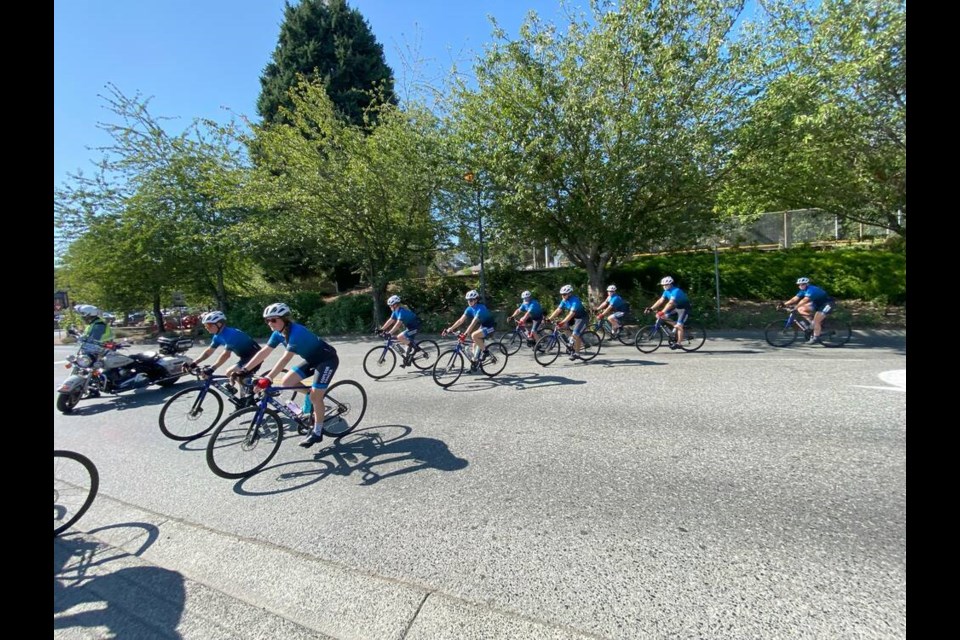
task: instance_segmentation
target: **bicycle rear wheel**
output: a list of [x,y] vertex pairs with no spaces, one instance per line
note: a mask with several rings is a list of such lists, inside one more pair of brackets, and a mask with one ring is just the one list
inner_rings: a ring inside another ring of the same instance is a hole
[[700,323],[692,323],[684,327],[684,339],[678,344],[683,351],[690,352],[696,351],[705,343],[706,335],[705,328]]
[[851,339],[852,331],[849,322],[828,317],[823,318],[821,324],[821,344],[828,348],[836,348],[844,345]]
[[364,389],[360,384],[352,380],[342,380],[329,386],[324,397],[325,412],[322,432],[333,437],[338,437],[348,434],[354,429],[364,416],[367,405],[367,397]]
[[597,332],[593,331],[585,331],[580,336],[582,343],[581,350],[579,354],[581,360],[588,361],[592,360],[599,354],[601,346],[601,339]]
[[798,339],[799,331],[793,323],[787,324],[782,320],[777,320],[768,324],[765,330],[765,339],[771,346],[778,347],[787,347]]
[[503,371],[508,359],[508,354],[504,346],[499,343],[495,343],[488,346],[488,350],[489,354],[487,358],[482,361],[480,367],[485,375],[492,377]]
[[178,441],[188,441],[201,437],[215,427],[222,415],[224,406],[223,397],[213,388],[202,384],[176,392],[164,404],[159,415],[159,428],[166,437]]
[[206,449],[206,458],[209,467],[217,476],[229,479],[235,479],[249,476],[263,468],[276,455],[283,438],[283,428],[279,415],[272,409],[266,409],[259,424],[254,423],[259,406],[242,409],[233,413],[213,432]]
[[510,333],[502,336],[498,344],[502,347],[507,355],[513,355],[517,353],[523,345],[526,340],[518,331],[515,330]]
[[395,351],[389,348],[385,349],[382,345],[372,348],[365,356],[363,362],[363,368],[369,377],[376,379],[381,379],[393,371],[396,364],[397,357]]
[[87,457],[77,452],[61,450],[54,450],[54,526],[53,533],[55,537],[65,531],[80,519],[90,507],[98,491],[99,477],[97,468]]
[[439,356],[440,352],[438,342],[428,339],[417,342],[418,349],[413,355],[411,361],[414,367],[420,370],[425,370],[434,366]]
[[634,344],[635,340],[635,336],[634,331],[623,325],[621,325],[619,335],[618,333],[617,338],[621,344],[626,345],[630,345]]
[[634,341],[635,346],[640,352],[648,354],[657,350],[661,345],[663,336],[655,324],[642,327],[638,330],[635,336]]
[[433,369],[432,376],[435,382],[441,387],[446,388],[450,386],[456,382],[462,374],[464,369],[464,358],[462,354],[455,349],[450,349],[440,355]]
[[534,357],[537,363],[542,366],[546,366],[552,363],[559,357],[560,351],[560,341],[551,333],[539,339],[534,346]]

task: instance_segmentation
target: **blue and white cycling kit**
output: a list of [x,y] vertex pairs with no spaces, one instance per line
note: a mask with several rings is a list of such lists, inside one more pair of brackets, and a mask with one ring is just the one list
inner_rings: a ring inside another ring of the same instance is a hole
[[339,364],[339,360],[335,349],[328,343],[315,335],[302,325],[295,323],[290,323],[289,339],[285,339],[281,332],[275,330],[271,335],[266,346],[273,348],[283,344],[287,350],[304,359],[291,369],[303,378],[307,378],[316,372],[312,386],[316,389],[326,389]]

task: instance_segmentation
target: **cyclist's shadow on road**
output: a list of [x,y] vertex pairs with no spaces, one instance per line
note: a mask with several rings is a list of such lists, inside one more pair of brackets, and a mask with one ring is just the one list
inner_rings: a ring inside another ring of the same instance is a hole
[[137,526],[148,528],[147,542],[136,553],[132,554],[102,544],[81,534],[69,534],[54,540],[54,629],[86,629],[80,634],[101,637],[136,637],[181,638],[176,629],[180,623],[185,607],[184,577],[180,573],[158,567],[139,565],[130,566],[133,557],[139,555],[159,535],[154,526],[137,523],[102,528]]
[[[361,486],[370,486],[387,479],[423,470],[458,471],[468,467],[468,461],[453,454],[445,443],[434,438],[409,436],[413,429],[405,425],[378,425],[359,429],[341,438],[322,441],[320,450],[310,450],[310,459],[292,461],[270,466],[248,478],[238,481],[235,490],[238,494],[261,495],[274,494],[301,488],[320,481],[332,475],[359,477]],[[296,467],[305,465],[304,469],[297,470]]]

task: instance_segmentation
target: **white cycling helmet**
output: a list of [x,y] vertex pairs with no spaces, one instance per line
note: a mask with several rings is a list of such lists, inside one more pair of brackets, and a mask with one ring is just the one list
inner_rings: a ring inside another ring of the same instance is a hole
[[562,288],[558,291],[562,295],[566,294],[570,294],[574,291],[572,286],[568,284],[561,287]]
[[659,284],[662,285],[670,285],[674,283],[673,277],[667,276],[663,278],[662,278]]
[[392,306],[400,303],[401,302],[401,298],[397,295],[393,295],[387,300],[387,304],[388,306]]
[[475,290],[471,290],[466,293],[465,298],[467,301],[477,299],[479,298],[479,293]]
[[270,305],[265,308],[263,314],[263,318],[280,317],[289,315],[291,311],[288,305],[282,302],[278,302]]
[[617,286],[612,284],[608,286],[606,290],[608,292],[616,292],[617,290]]
[[801,277],[797,280],[796,285],[809,284],[811,280],[807,277]]
[[87,317],[96,317],[100,315],[100,311],[96,306],[83,304],[76,307],[76,311],[82,316]]
[[526,290],[522,292],[521,297],[524,300],[532,298],[532,294],[530,290]]
[[201,321],[204,324],[215,324],[222,321],[226,321],[226,316],[222,311],[216,310],[218,311],[212,311],[207,313],[202,316]]

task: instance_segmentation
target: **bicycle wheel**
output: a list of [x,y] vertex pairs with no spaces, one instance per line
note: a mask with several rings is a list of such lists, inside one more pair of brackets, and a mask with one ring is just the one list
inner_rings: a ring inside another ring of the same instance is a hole
[[636,347],[640,352],[648,354],[657,350],[661,345],[663,336],[655,324],[642,327],[638,330],[635,336],[634,343]]
[[617,336],[617,338],[621,344],[626,345],[631,345],[635,343],[635,335],[633,330],[629,329],[625,326],[621,325],[619,333]]
[[428,339],[417,342],[417,350],[413,355],[411,361],[414,367],[420,370],[425,370],[434,366],[439,356],[440,352],[438,342]]
[[179,391],[170,397],[164,404],[159,415],[159,426],[162,433],[170,439],[178,441],[189,441],[202,436],[208,432],[216,425],[223,413],[224,403],[221,394],[211,387],[200,385]]
[[342,380],[329,386],[324,397],[325,410],[324,415],[323,432],[333,437],[339,437],[350,433],[357,425],[364,415],[367,405],[367,397],[364,389],[360,384],[352,380]]
[[513,355],[517,353],[526,341],[525,337],[521,335],[518,331],[515,330],[510,333],[502,336],[498,344],[502,347],[507,355]]
[[480,367],[485,375],[492,377],[503,371],[508,359],[508,354],[504,346],[499,343],[495,343],[488,346],[489,356],[481,362]]
[[765,339],[771,346],[778,347],[784,347],[788,346],[797,340],[800,332],[794,324],[787,324],[782,320],[777,320],[768,324],[765,330]]
[[582,344],[579,355],[581,360],[588,361],[592,360],[599,354],[602,342],[600,337],[596,331],[585,331],[580,336]]
[[435,382],[441,387],[446,388],[450,386],[457,381],[462,374],[464,369],[464,357],[459,351],[452,349],[441,354],[434,366],[432,374]]
[[606,341],[613,335],[606,323],[593,323],[593,331],[600,337],[601,341]]
[[253,424],[260,406],[246,408],[233,413],[214,431],[207,445],[206,456],[208,466],[217,476],[229,479],[243,478],[261,470],[276,454],[283,439],[283,429],[279,415],[272,408],[265,411],[259,424]]
[[363,362],[363,368],[366,374],[372,378],[376,379],[380,379],[392,372],[396,364],[397,355],[393,349],[385,349],[382,345],[372,348],[365,356]]
[[851,339],[852,333],[851,325],[846,321],[825,317],[821,323],[821,343],[824,347],[831,348],[836,348],[844,345]]
[[682,350],[686,352],[692,352],[696,351],[704,344],[706,337],[705,327],[698,323],[693,323],[684,326],[684,338],[679,345]]
[[534,346],[534,357],[537,363],[542,366],[546,366],[552,363],[559,357],[560,351],[560,342],[552,333],[539,339]]
[[97,493],[99,484],[98,468],[85,456],[74,451],[54,450],[54,536],[59,535],[79,520],[90,507]]

